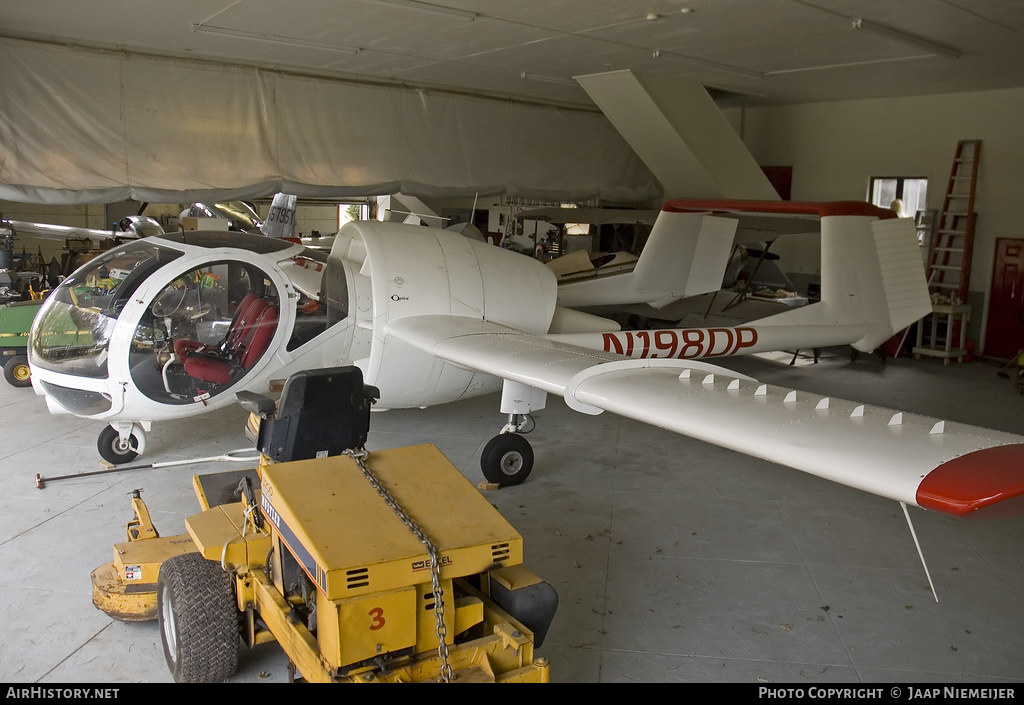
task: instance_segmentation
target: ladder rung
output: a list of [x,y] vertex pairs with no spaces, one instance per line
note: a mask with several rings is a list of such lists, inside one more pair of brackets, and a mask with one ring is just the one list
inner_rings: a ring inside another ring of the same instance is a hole
[[938,252],[952,252],[961,253],[964,251],[963,248],[945,247],[937,247],[933,249]]
[[963,269],[963,267],[956,265],[957,266],[949,265],[930,265],[933,270],[955,271],[959,271]]
[[938,283],[933,283],[929,286],[941,288],[948,288],[946,289],[952,288],[954,289],[959,288],[959,283],[950,283],[936,282]]

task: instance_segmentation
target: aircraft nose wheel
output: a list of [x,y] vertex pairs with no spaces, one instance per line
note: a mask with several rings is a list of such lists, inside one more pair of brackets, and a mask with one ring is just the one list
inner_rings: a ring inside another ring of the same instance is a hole
[[534,454],[531,446],[527,440],[521,436],[513,433],[502,433],[492,438],[485,446],[481,455],[481,470],[488,481],[503,486],[509,486],[521,483],[530,475],[534,461]]
[[117,429],[108,425],[100,432],[97,444],[97,448],[100,455],[104,460],[114,465],[130,462],[136,458],[141,453],[144,446],[144,438],[141,431],[134,426],[128,439],[122,440]]

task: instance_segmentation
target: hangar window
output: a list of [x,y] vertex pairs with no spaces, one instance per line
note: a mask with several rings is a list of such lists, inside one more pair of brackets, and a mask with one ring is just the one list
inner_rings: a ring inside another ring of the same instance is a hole
[[338,230],[347,223],[358,220],[370,220],[370,204],[366,202],[344,202],[338,204]]
[[926,210],[927,190],[927,179],[920,177],[904,177],[872,177],[870,187],[870,200],[872,204],[887,208],[892,207],[895,201],[900,201],[901,217],[915,217],[918,212]]
[[918,243],[925,246],[928,232],[927,189],[927,179],[922,177],[904,177],[871,177],[869,193],[871,203],[881,207],[888,208],[896,206],[900,217],[914,218],[918,226]]

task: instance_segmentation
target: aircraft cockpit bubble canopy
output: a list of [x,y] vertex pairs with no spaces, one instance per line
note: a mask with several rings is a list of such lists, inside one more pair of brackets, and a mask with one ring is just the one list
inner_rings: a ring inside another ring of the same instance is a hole
[[54,290],[36,316],[34,333],[30,340],[30,364],[59,373],[101,379],[107,377],[108,345],[120,312],[131,296],[149,275],[164,265],[182,256],[181,251],[158,245],[151,241],[139,241],[111,250],[88,262],[68,277]]

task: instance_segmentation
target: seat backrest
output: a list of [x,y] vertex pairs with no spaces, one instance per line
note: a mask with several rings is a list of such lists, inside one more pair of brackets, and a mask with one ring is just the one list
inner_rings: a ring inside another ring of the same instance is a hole
[[261,312],[269,305],[267,301],[253,294],[247,294],[239,304],[228,330],[221,345],[223,351],[232,352],[236,349],[240,341],[246,334],[247,328],[251,327]]
[[256,319],[246,332],[246,339],[242,341],[236,351],[237,359],[240,365],[247,370],[253,366],[267,348],[277,328],[278,311],[276,306],[270,305],[263,308]]
[[278,308],[259,299],[259,313],[255,319],[243,318],[238,327],[238,335],[233,347],[223,350],[230,356],[230,360],[221,357],[199,354],[186,356],[183,361],[185,372],[192,377],[202,381],[223,385],[231,383],[238,375],[238,369],[249,370],[259,359],[266,350],[277,328]]
[[252,293],[247,293],[240,301],[237,306],[228,330],[232,330],[237,326],[240,319],[250,304],[259,297]]

